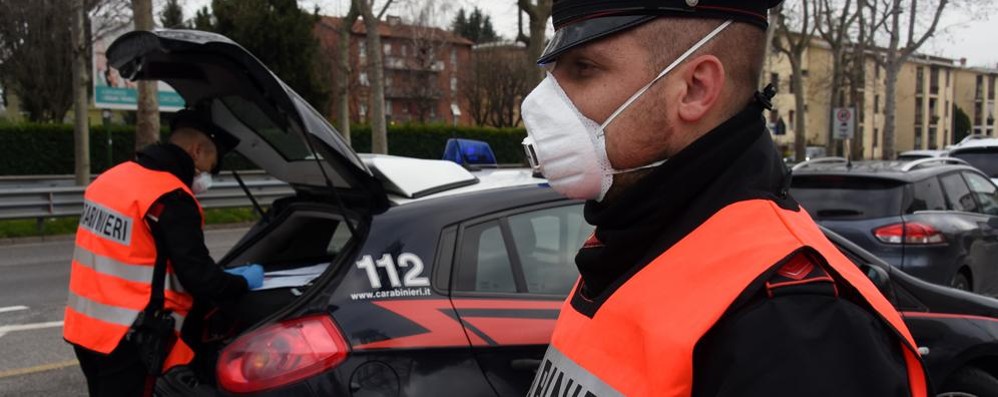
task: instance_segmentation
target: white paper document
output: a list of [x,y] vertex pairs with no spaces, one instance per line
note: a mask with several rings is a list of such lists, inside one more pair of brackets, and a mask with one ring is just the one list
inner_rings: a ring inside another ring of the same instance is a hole
[[271,272],[265,272],[262,286],[253,290],[263,290],[281,288],[299,287],[308,284],[320,276],[330,264],[327,262],[305,267]]

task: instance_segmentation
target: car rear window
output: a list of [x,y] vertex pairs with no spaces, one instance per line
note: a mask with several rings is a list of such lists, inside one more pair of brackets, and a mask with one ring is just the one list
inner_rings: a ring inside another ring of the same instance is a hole
[[877,178],[844,176],[795,176],[792,181],[792,195],[816,220],[829,220],[868,219],[901,215],[904,186],[902,182],[893,180]]
[[998,178],[998,148],[982,148],[978,149],[972,149],[962,150],[950,155],[965,161],[974,167],[977,168],[991,178]]

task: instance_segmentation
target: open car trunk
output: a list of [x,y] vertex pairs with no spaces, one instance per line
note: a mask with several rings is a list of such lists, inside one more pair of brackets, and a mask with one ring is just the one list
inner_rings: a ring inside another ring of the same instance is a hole
[[277,201],[263,218],[220,263],[224,268],[254,263],[262,265],[266,272],[264,286],[218,308],[198,302],[185,323],[184,335],[199,355],[187,375],[169,375],[157,387],[157,393],[163,396],[213,394],[210,387],[196,387],[193,376],[211,382],[217,353],[236,335],[260,325],[306,310],[311,302],[319,302],[324,286],[334,281],[338,269],[348,263],[366,233],[368,217],[388,209],[388,199],[379,181],[338,133],[320,114],[246,50],[227,38],[213,33],[185,30],[132,31],[115,40],[107,50],[109,64],[130,80],[159,80],[168,83],[184,98],[186,105],[238,140],[234,150],[262,168],[270,175],[289,183],[296,191],[296,196]]

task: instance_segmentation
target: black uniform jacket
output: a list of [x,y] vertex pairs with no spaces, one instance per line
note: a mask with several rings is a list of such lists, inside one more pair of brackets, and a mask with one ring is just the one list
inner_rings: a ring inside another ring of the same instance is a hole
[[[888,325],[877,319],[871,311],[856,304],[831,283],[812,283],[775,292],[766,287],[766,282],[779,277],[780,262],[749,286],[695,347],[693,396],[909,396],[906,369],[899,341]],[[602,303],[631,276],[728,204],[749,199],[770,199],[786,209],[802,210],[788,193],[789,176],[763,122],[761,104],[754,103],[671,158],[610,203],[586,202],[585,218],[596,227],[595,237],[603,244],[589,244],[579,252],[576,259],[585,287],[570,300],[574,308],[585,315],[594,316]],[[724,246],[724,236],[718,236],[718,246]]]
[[[164,248],[166,252],[159,252],[171,261],[174,271],[183,288],[192,295],[196,301],[204,303],[210,302],[217,303],[228,301],[247,291],[247,284],[243,277],[225,273],[212,259],[205,244],[202,226],[202,218],[194,198],[179,188],[160,197],[149,212],[158,211],[157,217],[147,217],[148,222],[157,241],[157,245]],[[137,154],[136,163],[148,169],[168,172],[176,176],[187,186],[191,186],[195,172],[193,160],[182,148],[171,144],[156,144],[147,147]]]

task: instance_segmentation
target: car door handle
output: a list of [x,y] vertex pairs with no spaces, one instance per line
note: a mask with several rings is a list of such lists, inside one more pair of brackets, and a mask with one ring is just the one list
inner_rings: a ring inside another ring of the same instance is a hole
[[541,363],[541,359],[515,359],[510,362],[511,367],[515,370],[524,371],[536,371]]

